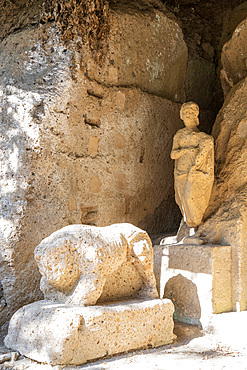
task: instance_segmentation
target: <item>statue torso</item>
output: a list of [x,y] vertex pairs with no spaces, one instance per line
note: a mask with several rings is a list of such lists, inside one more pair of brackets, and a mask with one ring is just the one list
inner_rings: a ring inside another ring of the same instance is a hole
[[176,138],[180,149],[186,148],[190,148],[197,149],[197,151],[191,150],[192,151],[189,150],[175,161],[175,170],[177,175],[189,174],[188,173],[191,167],[195,162],[195,160],[197,153],[199,149],[199,144],[202,132],[193,131],[186,128],[183,129],[179,130],[176,135]]

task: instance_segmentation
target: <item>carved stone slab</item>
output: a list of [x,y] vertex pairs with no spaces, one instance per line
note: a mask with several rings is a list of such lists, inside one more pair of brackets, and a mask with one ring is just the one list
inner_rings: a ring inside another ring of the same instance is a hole
[[173,314],[174,308],[172,302],[166,299],[132,300],[85,307],[81,306],[74,306],[44,301],[39,301],[20,308],[13,316],[10,323],[8,335],[5,339],[5,345],[18,351],[25,356],[37,361],[55,365],[83,364],[90,360],[131,350],[150,346],[155,347],[172,342],[176,337],[173,333]]
[[171,245],[154,245],[154,271],[160,296],[172,299],[175,306],[174,318],[192,324],[200,325],[207,330],[214,314],[231,311],[232,305],[231,299],[232,295],[231,262],[231,246],[215,245],[210,244],[198,245],[175,244]]

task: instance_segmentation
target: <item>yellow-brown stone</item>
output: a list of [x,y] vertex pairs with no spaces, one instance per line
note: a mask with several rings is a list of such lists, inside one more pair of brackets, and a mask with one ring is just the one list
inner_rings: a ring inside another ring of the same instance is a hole
[[126,189],[127,187],[127,179],[125,174],[118,174],[116,179],[117,181],[117,189],[120,191],[122,191]]
[[125,147],[125,137],[119,133],[117,133],[114,138],[114,148],[117,149],[124,149]]
[[88,147],[88,151],[90,155],[94,155],[94,156],[98,154],[99,139],[96,137],[90,137],[89,140]]
[[118,106],[123,109],[124,109],[125,105],[125,101],[126,97],[124,93],[120,91],[119,90],[116,94],[116,102],[117,106]]
[[98,176],[95,176],[90,179],[90,192],[92,193],[96,193],[100,192],[101,188],[101,182]]

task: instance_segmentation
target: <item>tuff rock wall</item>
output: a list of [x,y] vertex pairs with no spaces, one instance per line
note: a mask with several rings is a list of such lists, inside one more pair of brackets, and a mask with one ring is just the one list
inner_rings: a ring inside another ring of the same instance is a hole
[[[54,23],[46,24],[41,27],[33,26],[7,36],[0,44],[0,58],[1,72],[0,81],[1,199],[0,223],[1,231],[1,261],[0,265],[1,299],[0,322],[1,326],[17,308],[29,302],[43,298],[39,288],[40,278],[32,252],[42,239],[63,226],[74,223],[83,223],[102,226],[118,222],[130,222],[152,232],[157,232],[176,228],[180,215],[172,210],[175,206],[173,195],[173,168],[170,156],[172,138],[182,124],[179,118],[180,102],[185,100],[184,83],[187,65],[187,49],[181,29],[177,22],[158,9],[148,8],[143,13],[136,8],[130,9],[112,7],[110,14],[110,29],[106,59],[101,66],[95,61],[88,45],[81,43],[76,51],[65,45]],[[163,215],[161,222],[157,217],[158,208]]]
[[[40,277],[33,256],[33,251],[42,239],[63,226],[74,223],[82,223],[101,226],[116,222],[130,222],[154,234],[176,230],[181,217],[174,201],[173,178],[173,164],[170,158],[172,139],[175,133],[182,125],[179,116],[180,104],[191,99],[199,103],[201,128],[209,133],[215,113],[223,95],[217,88],[217,69],[222,64],[221,79],[226,101],[216,120],[213,132],[216,144],[216,179],[211,201],[201,233],[209,234],[209,241],[233,244],[232,268],[233,310],[238,302],[243,310],[246,305],[246,236],[245,105],[245,25],[233,34],[232,41],[223,48],[222,61],[218,63],[217,56],[239,22],[246,18],[246,4],[231,10],[240,1],[222,2],[180,1],[180,8],[172,2],[172,15],[159,0],[121,1],[110,1],[108,32],[100,54],[103,59],[96,57],[93,43],[80,38],[64,41],[63,29],[46,8],[40,23],[37,10],[45,1],[16,2],[9,13],[0,13],[0,165],[1,201],[0,214],[0,324],[4,331],[9,317],[18,307],[43,297],[39,288]],[[92,41],[101,29],[97,19],[92,17]],[[89,0],[90,16],[95,15],[94,0]],[[59,8],[64,22],[72,17],[62,12],[68,8]],[[64,27],[67,37],[74,30]],[[241,52],[234,46],[240,40]]]
[[226,97],[223,105],[216,119],[212,133],[215,139],[215,181],[210,204],[205,216],[206,220],[204,224],[199,229],[200,233],[206,236],[209,241],[213,243],[219,243],[231,245],[232,249],[232,310],[246,310],[247,306],[247,244],[246,240],[247,234],[247,126],[247,73],[246,69],[247,51],[246,47],[247,35],[247,22],[245,18],[235,29],[230,39],[224,46],[222,50],[222,69],[221,73],[222,83]]

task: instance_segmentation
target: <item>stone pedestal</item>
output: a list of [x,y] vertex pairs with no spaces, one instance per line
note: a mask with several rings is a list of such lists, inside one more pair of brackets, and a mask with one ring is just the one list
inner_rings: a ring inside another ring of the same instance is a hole
[[144,300],[132,300],[85,307],[81,306],[72,306],[44,301],[39,301],[23,307],[14,314],[10,322],[9,331],[5,341],[6,346],[18,351],[25,356],[37,361],[55,365],[76,365],[85,363],[90,360],[135,349],[142,348],[149,346],[155,347],[172,342],[176,337],[173,333],[173,316],[174,308],[172,302],[167,299],[146,299]]
[[213,314],[231,311],[232,307],[231,296],[231,246],[212,245],[208,244],[204,245],[193,245],[175,244],[173,245],[158,245],[154,246],[154,272],[156,277],[157,285],[160,297],[171,298],[175,306],[174,318],[184,322],[201,326],[205,329],[207,329]]

